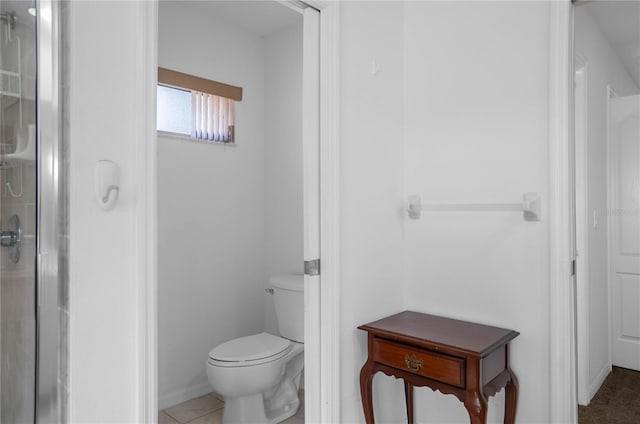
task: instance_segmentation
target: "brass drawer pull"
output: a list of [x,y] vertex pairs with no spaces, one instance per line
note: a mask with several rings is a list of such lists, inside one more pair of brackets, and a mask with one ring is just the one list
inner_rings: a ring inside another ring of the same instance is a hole
[[404,359],[406,364],[409,370],[416,371],[416,372],[421,370],[423,366],[423,360],[419,358],[418,359],[414,353],[411,357],[407,354],[406,354]]

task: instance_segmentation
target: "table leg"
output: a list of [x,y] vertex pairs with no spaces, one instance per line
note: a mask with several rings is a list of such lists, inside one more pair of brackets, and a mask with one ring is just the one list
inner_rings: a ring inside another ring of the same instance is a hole
[[414,424],[414,408],[413,385],[405,380],[404,382],[405,388],[405,395],[407,415],[407,420],[408,424]]
[[363,366],[360,373],[360,386],[363,409],[366,424],[374,424],[372,396],[373,368],[373,363],[368,361]]
[[467,397],[464,403],[470,417],[470,424],[486,424],[487,408],[487,402],[483,395],[479,392],[474,392],[470,395],[467,391]]
[[506,368],[509,375],[509,380],[505,387],[505,409],[504,424],[514,424],[517,406],[518,388],[518,383],[517,379],[515,375],[510,368]]

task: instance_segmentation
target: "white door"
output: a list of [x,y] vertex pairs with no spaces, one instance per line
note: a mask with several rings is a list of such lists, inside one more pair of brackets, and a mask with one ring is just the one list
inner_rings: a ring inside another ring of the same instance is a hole
[[[320,12],[308,6],[304,11],[303,30],[303,167],[304,257],[305,263],[320,259],[320,82]],[[320,385],[321,381],[320,368],[320,276],[305,274],[305,346],[304,350],[305,374],[305,423],[320,423]]]
[[612,361],[613,365],[640,370],[640,95],[612,99],[610,113],[611,167],[610,178],[610,247],[612,342]]

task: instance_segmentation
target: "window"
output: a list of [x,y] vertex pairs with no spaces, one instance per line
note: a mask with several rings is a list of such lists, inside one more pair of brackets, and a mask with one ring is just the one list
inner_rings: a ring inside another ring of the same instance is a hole
[[158,67],[157,108],[157,130],[187,135],[197,139],[227,143],[235,143],[235,101],[242,100],[242,88],[229,85]]
[[157,90],[157,130],[187,135],[191,134],[192,115],[191,104],[191,93],[187,90],[179,89],[158,85]]

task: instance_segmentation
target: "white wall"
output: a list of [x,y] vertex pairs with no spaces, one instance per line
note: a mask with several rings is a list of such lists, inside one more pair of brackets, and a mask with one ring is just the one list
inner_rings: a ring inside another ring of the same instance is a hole
[[159,66],[243,87],[243,100],[236,103],[236,147],[161,136],[158,141],[158,317],[159,391],[160,408],[165,407],[210,391],[205,371],[205,364],[209,350],[224,341],[262,331],[265,263],[264,254],[265,213],[263,185],[264,173],[264,72],[262,40],[257,36],[215,20],[172,2],[162,2],[159,8]]
[[[297,23],[264,38],[265,124],[264,192],[265,202],[265,265],[266,272],[263,281],[266,288],[270,276],[303,272],[303,232],[302,145],[302,21],[301,16]],[[274,333],[277,329],[272,296],[265,296],[265,329]]]
[[[586,164],[588,175],[586,183],[587,191],[587,212],[588,228],[586,236],[588,247],[588,326],[589,350],[588,354],[590,398],[594,395],[609,372],[611,365],[609,350],[610,341],[609,337],[608,270],[607,227],[608,223],[607,202],[607,83],[621,96],[637,94],[638,88],[590,14],[588,6],[575,7],[575,51],[587,62],[587,123],[587,160]],[[597,225],[594,229],[593,220],[594,212],[596,216]]]
[[[342,264],[342,293],[342,418],[345,423],[363,421],[356,376],[365,359],[364,336],[353,329],[356,325],[406,308],[516,329],[522,333],[512,344],[512,365],[521,382],[518,422],[549,422],[548,260],[547,222],[527,223],[519,213],[425,214],[421,221],[407,221],[402,209],[408,194],[420,194],[426,202],[517,202],[526,191],[538,191],[545,199],[547,183],[548,91],[548,4],[535,2],[489,3],[453,2],[343,3],[341,19],[341,70]],[[429,422],[463,422],[469,419],[463,406],[453,398],[419,388],[416,395],[417,419]],[[398,422],[405,419],[402,384],[392,378],[377,376],[374,384],[376,415],[380,422]],[[503,393],[490,401],[490,422],[502,421]],[[372,61],[376,61],[379,73],[372,74]]]
[[[548,4],[535,2],[510,2],[504,3],[416,2],[405,5],[405,195],[419,194],[425,202],[457,203],[519,202],[526,191],[539,192],[543,200],[547,198],[548,83],[546,75],[548,63]],[[405,221],[406,247],[405,306],[411,309],[513,329],[522,334],[511,343],[511,364],[520,381],[518,422],[549,422],[549,401],[546,395],[549,381],[547,221],[525,222],[521,212],[425,212],[419,221]],[[465,422],[467,411],[452,398],[444,400],[441,394],[421,389],[416,397],[418,417],[427,422]],[[504,403],[502,393],[489,401],[489,422],[502,422]]]
[[[139,195],[136,191],[135,169],[132,169],[141,121],[136,114],[135,104],[141,93],[135,81],[140,72],[135,40],[140,21],[135,2],[87,2],[70,2],[69,9],[69,77],[68,81],[69,103],[70,187],[70,330],[70,422],[75,423],[132,423],[138,421],[139,368],[138,299],[139,285],[136,258],[136,203]],[[121,165],[121,187],[118,204],[113,211],[105,212],[97,206],[93,192],[93,175],[95,163],[100,159],[111,159]]]
[[[401,2],[345,2],[341,4],[340,29],[340,167],[341,177],[340,186],[341,264],[340,310],[341,328],[341,371],[342,423],[363,422],[358,379],[360,367],[365,363],[367,346],[365,333],[355,328],[360,325],[402,310],[403,304],[403,136],[403,7]],[[403,384],[400,380],[386,378],[379,374],[374,379],[374,409],[378,422],[401,422],[404,418]],[[372,73],[372,61],[377,64],[380,72]]]

